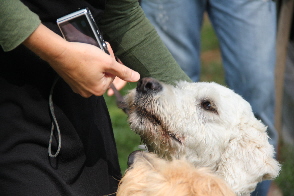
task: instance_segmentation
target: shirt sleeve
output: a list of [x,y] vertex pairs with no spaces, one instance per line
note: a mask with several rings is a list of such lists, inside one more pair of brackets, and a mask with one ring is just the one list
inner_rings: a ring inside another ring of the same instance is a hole
[[161,40],[154,28],[146,17],[137,0],[107,0],[107,2],[104,15],[100,25],[101,30],[104,34],[105,40],[109,41],[115,53],[121,60],[124,64],[134,70],[138,71],[141,75],[141,77],[152,77],[164,82],[172,84],[179,80],[191,81],[176,62],[166,47]]
[[18,0],[1,0],[0,7],[0,44],[4,51],[8,51],[12,50],[22,43],[27,37],[29,37],[40,24],[41,22],[38,16],[34,13],[30,11],[28,7],[26,7],[23,3]]

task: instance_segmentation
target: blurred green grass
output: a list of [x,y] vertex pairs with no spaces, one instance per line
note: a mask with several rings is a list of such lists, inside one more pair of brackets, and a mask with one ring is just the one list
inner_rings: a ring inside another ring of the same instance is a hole
[[[211,25],[207,18],[205,18],[201,34],[201,54],[201,72],[200,81],[213,81],[225,85],[224,72],[221,61],[221,57],[219,49],[219,44],[217,38]],[[127,159],[129,154],[134,151],[138,149],[138,145],[141,144],[141,141],[138,135],[137,135],[131,131],[127,122],[127,116],[119,109],[117,107],[115,103],[115,98],[113,97],[104,96],[109,109],[116,141],[120,164],[122,172],[126,171],[127,165]],[[294,196],[293,190],[294,188],[294,155],[293,146],[282,146],[280,158],[281,156],[282,170],[280,175],[275,181],[283,192],[284,196]],[[134,83],[128,83],[127,85],[121,92],[124,96],[128,90],[135,88],[136,84]]]
[[294,147],[293,145],[285,144],[282,143],[281,148],[279,151],[279,161],[282,166],[282,168],[280,174],[275,180],[275,182],[283,192],[283,196],[294,196],[294,191],[293,193],[294,187]]
[[207,17],[208,16],[205,16],[202,28],[201,35],[201,70],[200,81],[213,81],[220,84],[225,85],[224,75],[224,71],[222,65],[220,52],[219,47],[219,43],[215,33]]

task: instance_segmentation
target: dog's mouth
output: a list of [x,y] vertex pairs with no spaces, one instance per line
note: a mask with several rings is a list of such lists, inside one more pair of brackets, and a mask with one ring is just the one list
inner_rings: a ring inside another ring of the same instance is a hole
[[[153,132],[155,129],[157,133],[152,133],[154,134],[155,134],[160,137],[161,140],[164,141],[164,139],[162,138],[168,139],[166,138],[171,138],[172,140],[178,142],[176,143],[182,144],[183,140],[183,137],[175,133],[171,132],[166,124],[162,118],[154,112],[152,111],[146,111],[148,110],[144,107],[137,107],[136,109],[136,113],[139,118],[148,120],[153,126],[152,130],[149,130],[149,132]],[[155,126],[156,128],[156,129],[154,128]],[[149,134],[153,134],[151,133],[149,133]]]

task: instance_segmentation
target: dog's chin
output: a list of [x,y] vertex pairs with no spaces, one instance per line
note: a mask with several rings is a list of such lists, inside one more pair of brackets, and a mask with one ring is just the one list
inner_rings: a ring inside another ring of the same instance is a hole
[[[152,103],[144,101],[144,105],[139,104],[139,102],[135,101],[135,104],[133,103],[129,106],[128,111],[130,126],[133,131],[139,135],[144,143],[147,147],[149,152],[153,152],[157,154],[162,157],[168,158],[177,157],[181,154],[183,154],[182,149],[184,138],[183,136],[178,135],[170,130],[168,126],[164,122],[159,115],[156,114],[156,111],[152,110]],[[147,103],[148,107],[145,107]]]

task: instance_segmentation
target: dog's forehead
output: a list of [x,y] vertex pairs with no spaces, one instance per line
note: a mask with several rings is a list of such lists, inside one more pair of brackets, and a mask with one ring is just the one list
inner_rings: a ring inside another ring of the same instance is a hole
[[179,91],[177,94],[182,93],[180,94],[184,95],[179,97],[190,97],[187,99],[181,101],[183,102],[190,101],[197,105],[205,101],[208,101],[214,105],[218,111],[220,115],[224,113],[229,113],[233,115],[244,113],[250,113],[252,110],[250,104],[232,90],[226,87],[216,83],[212,82],[200,82],[194,83],[184,82],[180,82],[177,87]]
[[240,96],[235,93],[230,89],[216,83],[212,82],[200,82],[194,83],[180,82],[177,87],[181,92],[182,93],[186,93],[196,98],[201,99],[223,99],[221,98],[228,99],[240,99]]

